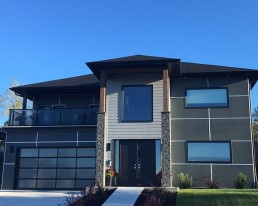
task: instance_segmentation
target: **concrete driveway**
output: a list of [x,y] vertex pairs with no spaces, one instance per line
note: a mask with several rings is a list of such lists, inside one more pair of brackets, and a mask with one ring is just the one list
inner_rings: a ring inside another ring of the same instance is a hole
[[16,190],[14,191],[0,191],[0,206],[58,206],[56,205],[65,203],[65,198],[67,194],[76,193],[80,193],[76,191],[26,191],[20,191]]

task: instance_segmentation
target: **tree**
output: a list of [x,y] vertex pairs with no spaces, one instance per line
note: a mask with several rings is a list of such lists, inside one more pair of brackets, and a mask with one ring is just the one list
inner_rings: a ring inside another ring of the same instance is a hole
[[[22,103],[22,97],[17,96],[15,93],[8,88],[3,95],[0,96],[0,109],[2,116],[7,117],[8,117],[9,113],[9,109],[21,109]],[[11,87],[19,86],[21,84],[15,78],[14,80],[13,78]]]
[[[0,95],[0,117],[4,117],[7,119],[9,115],[9,109],[20,109],[22,105],[22,97],[17,96],[15,93],[8,88],[7,89],[3,95]],[[13,79],[10,87],[20,86],[19,85],[21,84],[15,79]],[[5,142],[0,140],[0,148],[3,147],[4,143]],[[8,125],[7,121],[6,121],[3,126],[7,126]],[[1,128],[1,124],[0,126]]]
[[258,107],[256,107],[253,111],[252,115],[253,121],[253,132],[254,136],[256,134],[258,134]]

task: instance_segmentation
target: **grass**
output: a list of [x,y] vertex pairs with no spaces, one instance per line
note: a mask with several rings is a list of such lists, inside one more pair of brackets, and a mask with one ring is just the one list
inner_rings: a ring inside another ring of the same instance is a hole
[[213,206],[257,206],[258,204],[258,189],[180,189],[177,195],[177,206],[208,206],[206,205]]

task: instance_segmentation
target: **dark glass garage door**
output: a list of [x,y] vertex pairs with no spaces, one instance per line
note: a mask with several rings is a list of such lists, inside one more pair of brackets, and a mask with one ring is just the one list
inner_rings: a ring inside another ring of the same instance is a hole
[[19,189],[80,189],[86,186],[88,186],[94,183],[95,173],[95,148],[21,148],[19,154],[19,164],[17,170],[17,175],[16,188]]

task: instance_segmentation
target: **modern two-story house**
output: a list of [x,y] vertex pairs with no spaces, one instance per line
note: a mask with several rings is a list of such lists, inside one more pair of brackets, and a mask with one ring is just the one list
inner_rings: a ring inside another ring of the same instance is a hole
[[[250,93],[258,78],[258,71],[249,69],[199,64],[183,62],[179,59],[165,58],[138,55],[127,57],[86,63],[94,74],[15,87],[10,89],[23,98],[23,109],[10,111],[9,125],[5,129],[7,136],[1,189],[79,189],[90,184],[97,183],[105,186],[106,169],[111,167],[117,171],[117,180],[115,184],[119,186],[143,186],[158,185],[157,175],[162,170],[161,186],[177,186],[177,174],[181,172],[187,173],[194,178],[193,187],[205,187],[207,179],[219,181],[221,187],[233,187],[233,182],[240,171],[246,174],[251,185],[256,183],[254,140],[252,134],[251,104]],[[29,98],[33,103],[33,109],[27,109],[27,102]]]

